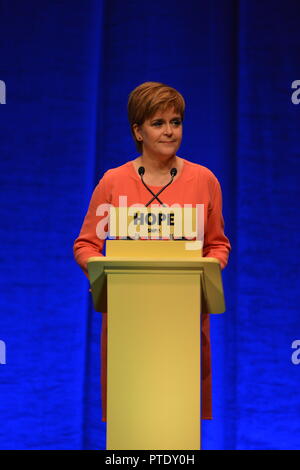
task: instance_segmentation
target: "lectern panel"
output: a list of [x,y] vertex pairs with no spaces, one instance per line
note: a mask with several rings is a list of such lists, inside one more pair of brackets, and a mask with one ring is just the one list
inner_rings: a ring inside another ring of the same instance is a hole
[[200,274],[175,274],[166,270],[159,273],[144,273],[136,272],[108,274],[108,351],[108,376],[107,443],[108,449],[200,449],[200,338]]

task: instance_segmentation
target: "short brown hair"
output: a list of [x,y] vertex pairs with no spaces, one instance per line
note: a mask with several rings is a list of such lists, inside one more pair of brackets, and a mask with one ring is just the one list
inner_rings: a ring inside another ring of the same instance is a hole
[[156,82],[145,82],[138,86],[130,93],[128,101],[128,116],[133,137],[138,151],[142,153],[143,144],[136,139],[133,129],[133,124],[142,125],[144,121],[154,115],[159,110],[164,111],[171,107],[174,107],[175,111],[179,113],[182,119],[184,118],[185,104],[183,96],[175,89],[162,83]]

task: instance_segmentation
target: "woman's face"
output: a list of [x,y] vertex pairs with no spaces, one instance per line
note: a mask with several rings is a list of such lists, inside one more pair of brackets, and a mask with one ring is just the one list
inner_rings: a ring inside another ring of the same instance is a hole
[[136,137],[143,145],[143,154],[148,155],[162,157],[167,157],[175,155],[181,143],[182,137],[182,120],[180,114],[176,113],[173,107],[163,112],[158,110],[155,115],[148,119],[140,126],[135,125],[134,130]]

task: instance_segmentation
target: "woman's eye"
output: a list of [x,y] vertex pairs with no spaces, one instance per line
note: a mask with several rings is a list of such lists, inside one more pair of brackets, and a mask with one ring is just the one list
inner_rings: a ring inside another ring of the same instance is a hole
[[179,120],[174,120],[173,123],[176,127],[177,126],[181,125],[181,121]]
[[[172,125],[179,126],[181,125],[181,120],[177,119],[172,121],[171,120]],[[152,124],[152,125],[156,127],[158,127],[162,125],[164,123],[161,121],[157,121]]]

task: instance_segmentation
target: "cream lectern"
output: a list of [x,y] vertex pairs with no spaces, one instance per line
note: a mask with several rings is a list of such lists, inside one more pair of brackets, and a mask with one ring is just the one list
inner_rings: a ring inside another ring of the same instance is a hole
[[201,380],[201,354],[200,314],[203,308],[210,313],[221,313],[225,311],[220,265],[215,258],[202,258],[201,251],[186,249],[186,241],[164,240],[107,240],[106,256],[89,258],[88,267],[95,310],[108,314],[107,417],[107,450],[197,450],[201,448]]

